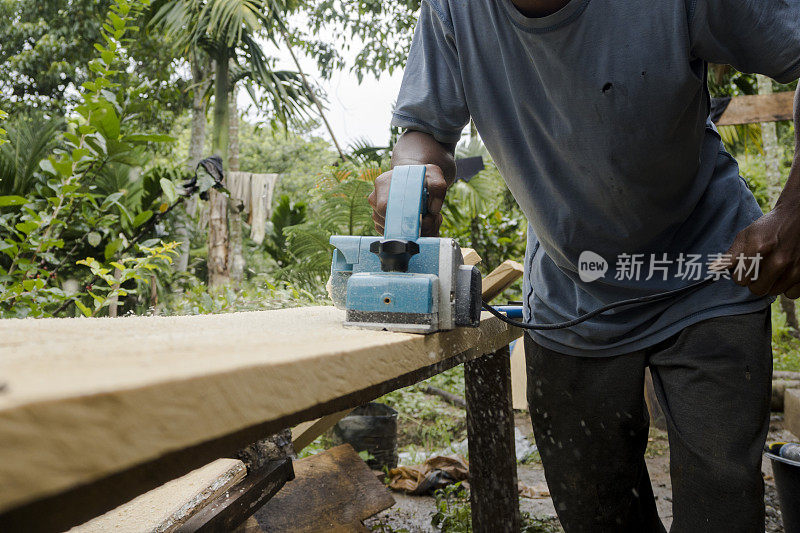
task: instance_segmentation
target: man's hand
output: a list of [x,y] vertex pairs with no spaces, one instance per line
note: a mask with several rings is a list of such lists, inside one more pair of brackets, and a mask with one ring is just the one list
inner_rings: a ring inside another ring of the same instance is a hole
[[[456,169],[454,156],[455,144],[440,143],[431,135],[421,132],[410,130],[403,134],[393,148],[392,157],[392,168],[403,165],[426,165],[426,185],[428,192],[428,200],[427,211],[421,222],[421,236],[430,237],[438,236],[442,220],[441,211],[447,189],[455,179]],[[382,234],[384,230],[385,217],[392,171],[383,174],[375,180],[375,189],[368,199],[373,209],[373,219],[377,230]]]
[[[746,286],[757,295],[776,295],[784,294],[791,299],[800,298],[800,85],[795,95],[794,114],[796,148],[794,161],[785,187],[772,211],[740,232],[728,252],[729,260],[719,266],[732,270],[734,280],[738,285]],[[753,258],[760,256],[757,275],[755,268],[750,268]],[[737,269],[737,264],[743,263],[746,267]]]
[[[437,237],[442,221],[441,211],[448,186],[440,167],[433,164],[426,164],[426,186],[428,193],[427,213],[422,217],[421,234],[425,237]],[[373,209],[372,217],[377,231],[383,235],[386,210],[392,174],[391,170],[378,177],[375,181],[375,189],[369,197],[369,202]]]
[[[726,265],[732,272],[732,278],[739,285],[748,287],[753,293],[760,296],[769,294],[774,296],[783,294],[792,299],[800,298],[800,211],[797,207],[779,204],[773,211],[758,220],[740,232],[726,255],[730,255],[730,262]],[[760,256],[758,270],[749,268],[753,258]],[[736,269],[740,256],[743,260],[745,268]]]

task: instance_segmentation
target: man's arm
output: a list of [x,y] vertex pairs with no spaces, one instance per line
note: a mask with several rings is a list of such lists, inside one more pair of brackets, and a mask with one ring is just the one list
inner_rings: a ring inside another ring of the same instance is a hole
[[735,280],[738,284],[749,287],[752,292],[759,295],[775,295],[784,294],[793,299],[800,297],[800,84],[795,96],[794,107],[795,141],[795,156],[788,180],[773,210],[740,233],[729,251],[734,262],[741,253],[747,258],[755,257],[758,253],[762,256],[758,275]]
[[[422,218],[421,236],[438,236],[440,226],[442,222],[441,210],[447,189],[455,180],[456,169],[454,156],[455,143],[440,143],[427,133],[415,131],[406,131],[394,146],[392,157],[392,167],[403,165],[426,165],[426,185],[428,192],[427,214]],[[373,219],[377,230],[383,234],[386,209],[392,172],[388,171],[375,179],[375,189],[368,199],[373,209]]]

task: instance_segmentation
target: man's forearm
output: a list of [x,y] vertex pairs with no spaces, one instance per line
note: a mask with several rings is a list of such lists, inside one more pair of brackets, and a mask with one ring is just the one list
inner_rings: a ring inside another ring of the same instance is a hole
[[455,148],[455,143],[444,144],[437,141],[429,134],[416,131],[406,131],[395,144],[392,155],[392,166],[419,164],[434,164],[441,169],[449,187],[455,180],[456,169],[454,156]]

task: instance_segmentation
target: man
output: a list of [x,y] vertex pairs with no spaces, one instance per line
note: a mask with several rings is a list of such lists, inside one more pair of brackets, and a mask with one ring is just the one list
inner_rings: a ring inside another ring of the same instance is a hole
[[[800,157],[795,157],[788,183],[773,211],[764,217],[710,121],[705,62],[725,63],[787,83],[800,77],[800,0],[424,0],[392,124],[407,129],[394,148],[392,165],[427,164],[430,200],[423,226],[426,235],[438,234],[443,199],[455,176],[454,147],[470,116],[530,224],[525,269],[525,321],[537,323],[561,323],[613,302],[684,288],[709,275],[723,278],[665,300],[616,309],[569,329],[530,332],[526,338],[530,410],[536,439],[559,518],[567,532],[662,531],[644,459],[649,423],[643,399],[643,372],[648,365],[669,427],[673,492],[673,531],[764,531],[761,455],[768,428],[772,363],[769,303],[776,294],[800,297]],[[381,176],[371,197],[376,225],[381,232],[391,172]],[[713,274],[709,265],[730,266],[730,275]],[[688,276],[690,264],[703,266],[701,278]],[[583,273],[582,254],[596,270]]]

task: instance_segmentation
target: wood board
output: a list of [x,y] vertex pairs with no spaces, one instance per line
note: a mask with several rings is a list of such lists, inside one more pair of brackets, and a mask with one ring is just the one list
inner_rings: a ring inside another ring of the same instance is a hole
[[511,373],[512,405],[514,410],[528,410],[527,392],[527,377],[526,358],[524,344],[524,339],[519,339],[515,344],[511,356]]
[[717,123],[718,126],[771,122],[793,119],[793,112],[794,92],[779,92],[774,94],[737,96],[732,98],[729,105]]
[[164,533],[172,531],[217,497],[224,493],[243,479],[247,473],[245,465],[240,460],[230,459],[220,459],[142,495],[127,503],[86,523],[71,529],[69,533],[104,533],[110,531],[121,533]]
[[800,390],[796,389],[787,389],[785,393],[784,404],[784,426],[800,440]]
[[335,425],[353,410],[347,409],[312,421],[308,421],[301,424],[292,429],[292,443],[295,453],[298,454],[320,436]]
[[[281,428],[363,404],[391,390],[408,385],[460,363],[497,350],[522,333],[484,312],[479,329],[461,329],[426,336],[342,328],[344,313],[331,307],[310,307],[272,311],[184,317],[139,317],[83,319],[0,320],[0,375],[4,386],[0,395],[0,512],[17,509],[0,517],[0,523],[8,526],[41,515],[40,509],[60,504],[66,516],[51,518],[52,523],[76,525]],[[61,505],[68,495],[73,505]]]
[[482,279],[482,297],[485,302],[490,302],[504,291],[521,277],[524,271],[523,265],[513,260],[507,260]]
[[254,515],[263,530],[277,533],[284,532],[359,531],[362,521],[394,505],[395,499],[348,443],[310,457],[294,461],[295,479],[285,485],[279,493]]

